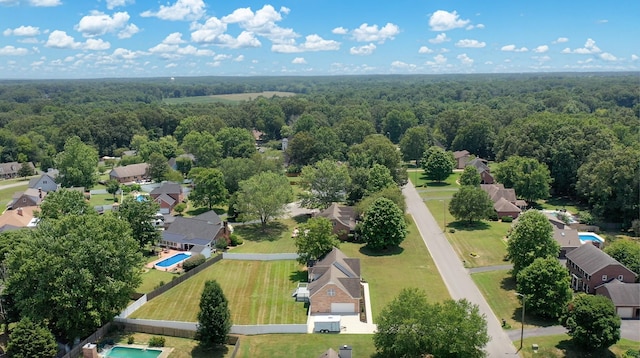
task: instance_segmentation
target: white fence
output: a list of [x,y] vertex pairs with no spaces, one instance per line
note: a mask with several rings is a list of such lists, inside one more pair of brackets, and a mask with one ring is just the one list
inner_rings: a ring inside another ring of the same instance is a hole
[[223,252],[223,259],[234,260],[266,261],[287,260],[295,260],[300,256],[296,253],[288,253],[266,254],[253,254],[233,253]]
[[144,305],[148,300],[147,301],[147,296],[146,294],[142,296],[132,304],[130,305],[121,312],[117,317],[118,318],[126,318],[130,316],[131,314]]
[[[272,324],[270,325],[232,325],[230,333],[232,334],[251,335],[285,333],[307,333],[307,324]],[[167,329],[182,330],[195,332],[197,329],[197,322],[170,321],[141,319],[131,319],[118,317],[113,320],[117,323],[121,323],[133,326],[144,326]]]
[[193,331],[195,332],[197,329],[197,322],[170,321],[160,320],[138,319],[120,318],[118,317],[113,320],[119,323],[124,323],[134,325],[142,325],[154,327],[175,329]]

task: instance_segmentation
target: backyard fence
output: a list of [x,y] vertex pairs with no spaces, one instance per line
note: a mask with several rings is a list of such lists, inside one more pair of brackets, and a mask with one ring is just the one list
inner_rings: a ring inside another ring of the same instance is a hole
[[[172,321],[141,319],[115,318],[114,322],[124,326],[125,330],[139,332],[161,335],[189,338],[193,338],[197,329],[197,322]],[[285,333],[307,333],[307,324],[268,324],[266,325],[232,325],[230,334],[249,335]]]
[[306,324],[270,324],[266,325],[232,325],[230,334],[251,335],[270,334],[289,333],[299,333],[306,334],[308,329]]
[[148,301],[147,296],[148,295],[143,295],[138,299],[134,302],[134,303],[130,305],[117,316],[119,318],[126,318],[142,306]]
[[112,324],[113,323],[109,322],[101,327],[88,337],[73,348],[63,356],[60,358],[76,358],[82,356],[82,348],[88,343],[93,343],[98,341],[107,334]]
[[295,260],[300,256],[296,253],[287,253],[265,254],[256,254],[232,253],[224,252],[222,255],[223,258],[229,260],[238,260],[261,261],[265,261],[288,260]]
[[171,281],[160,287],[148,293],[147,294],[147,302],[151,300],[172,288],[179,284],[212,265],[218,262],[224,258],[221,254],[206,261],[202,264],[187,272],[176,277]]

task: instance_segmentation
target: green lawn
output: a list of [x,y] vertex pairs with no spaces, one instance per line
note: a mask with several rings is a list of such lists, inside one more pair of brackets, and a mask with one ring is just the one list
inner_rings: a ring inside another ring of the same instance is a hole
[[569,212],[573,214],[577,214],[581,211],[587,210],[587,208],[574,200],[566,197],[556,197],[554,198],[550,198],[546,200],[538,200],[536,203],[536,208],[543,210],[548,210],[565,209]]
[[[524,358],[578,358],[587,357],[602,358],[625,357],[624,354],[627,350],[631,349],[640,350],[640,343],[625,339],[621,339],[618,343],[610,347],[607,351],[601,352],[586,352],[576,349],[572,343],[570,337],[565,334],[539,337],[524,338],[523,349],[519,355]],[[538,344],[538,352],[534,353],[532,349],[532,344]],[[519,348],[519,340],[513,343]]]
[[428,180],[423,176],[423,169],[416,170],[409,170],[407,173],[409,179],[414,185],[418,190],[425,189],[430,189],[458,187],[458,185],[456,182],[461,174],[461,172],[455,172],[449,175],[449,176],[445,181],[441,182],[436,182]]
[[332,347],[336,352],[343,345],[348,345],[352,347],[353,357],[373,357],[375,350],[372,339],[373,335],[329,334],[274,334],[272,335],[266,335],[244,336],[240,338],[240,347],[238,351],[237,357],[243,358],[264,357],[285,357],[298,358],[318,357],[325,351]]
[[139,318],[193,322],[197,321],[197,314],[199,310],[199,300],[206,280],[217,280],[221,286],[230,305],[233,324],[280,324],[305,323],[307,311],[303,303],[295,301],[291,296],[299,281],[306,280],[306,274],[301,271],[301,267],[294,261],[273,261],[269,262],[253,261],[240,261],[224,260],[215,264],[144,305],[130,317]]
[[[114,198],[112,194],[92,194],[88,204],[92,207],[94,207],[98,205],[113,205],[114,203]],[[117,196],[117,199],[120,200],[120,196]]]
[[[4,208],[13,198],[14,193],[21,192],[25,191],[28,187],[28,181],[26,181],[21,185],[17,186],[0,190],[0,204]],[[13,183],[17,181],[14,179],[12,180],[0,181],[0,185]]]
[[[235,346],[227,346],[214,350],[208,350],[206,351],[198,347],[199,342],[191,339],[167,336],[164,336],[165,340],[165,347],[173,348],[173,350],[168,358],[220,358],[231,357],[234,347]],[[120,331],[104,338],[104,340],[109,339],[113,339],[115,343],[122,345],[128,345],[128,338],[130,335],[134,337],[134,344],[146,345],[151,337],[158,336],[144,333],[127,333]]]
[[[471,274],[472,278],[480,290],[495,314],[500,319],[505,319],[507,325],[514,329],[521,327],[521,298],[515,294],[515,281],[506,269],[501,271],[494,271]],[[548,326],[557,324],[556,320],[545,320],[529,315],[525,313],[525,328],[531,328],[541,326]]]
[[[142,273],[142,282],[140,286],[136,290],[137,292],[142,293],[148,293],[152,291],[159,286],[161,282],[167,283],[173,279],[173,277],[177,277],[177,275],[173,273],[158,270],[154,269],[150,269],[146,272]],[[157,259],[157,257],[154,258]]]
[[[268,224],[266,231],[263,231],[260,224],[238,225],[234,226],[234,233],[244,240],[244,244],[230,250],[233,253],[293,253],[297,252],[294,240],[291,236],[293,229],[300,223],[293,219],[281,219]],[[301,222],[304,218],[296,218]]]

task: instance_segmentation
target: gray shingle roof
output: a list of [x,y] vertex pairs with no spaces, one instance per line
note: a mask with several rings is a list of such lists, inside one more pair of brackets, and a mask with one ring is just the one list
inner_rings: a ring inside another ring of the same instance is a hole
[[222,222],[217,214],[213,211],[209,211],[192,218],[176,217],[174,222],[163,232],[163,238],[166,233],[180,235],[189,239],[201,239],[208,240],[208,244],[214,239],[223,227]]
[[615,306],[631,306],[640,307],[640,283],[624,283],[616,279],[604,284],[600,286],[605,288]]
[[356,213],[355,208],[348,206],[343,206],[336,203],[332,203],[330,207],[318,214],[318,216],[327,218],[331,220],[338,220],[341,224],[355,230],[356,222]]
[[139,163],[137,164],[133,164],[125,166],[116,167],[110,172],[110,176],[121,178],[140,176],[146,175],[148,168],[149,164],[145,163]]
[[182,188],[179,183],[170,182],[166,182],[161,184],[161,186],[154,189],[150,192],[150,195],[173,194],[178,194],[182,193]]
[[623,266],[623,265],[603,251],[597,248],[593,244],[588,244],[581,245],[566,255],[568,261],[569,259],[589,275],[593,274],[609,265],[618,265]]

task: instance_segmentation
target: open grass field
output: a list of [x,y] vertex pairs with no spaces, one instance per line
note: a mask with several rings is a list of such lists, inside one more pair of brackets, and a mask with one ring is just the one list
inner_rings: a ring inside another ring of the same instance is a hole
[[[599,352],[587,352],[577,349],[573,344],[570,337],[565,334],[539,337],[525,338],[520,356],[524,358],[581,358],[585,357],[602,358],[612,358],[616,357],[621,358],[625,357],[624,353],[630,349],[635,349],[636,351],[640,349],[640,343],[625,339],[621,339],[618,343],[610,347],[608,350]],[[532,344],[538,344],[538,352],[534,353],[532,349]],[[519,348],[519,341],[513,343]]]
[[219,102],[233,104],[243,101],[249,101],[261,97],[270,98],[274,96],[285,97],[295,96],[297,94],[292,92],[268,91],[264,91],[257,93],[242,93],[218,95],[171,98],[165,98],[162,102],[169,104],[194,103],[210,103]]
[[[510,275],[508,270],[502,270],[471,274],[472,278],[480,290],[495,314],[500,319],[505,319],[506,323],[513,329],[521,327],[521,298],[515,294],[515,281]],[[542,326],[548,326],[557,324],[556,320],[545,320],[529,315],[525,313],[525,328],[530,328]]]
[[[165,347],[173,348],[173,350],[168,358],[220,358],[231,357],[234,347],[235,346],[227,346],[214,350],[204,350],[199,347],[199,342],[191,339],[167,336],[163,336],[165,339]],[[126,345],[128,344],[127,340],[130,335],[134,337],[134,344],[146,345],[154,335],[143,333],[133,333],[117,332],[105,338],[113,339],[115,343],[122,345]]]
[[375,348],[373,344],[372,335],[355,335],[349,334],[345,335],[331,334],[309,334],[305,335],[297,334],[276,334],[272,335],[266,335],[244,336],[240,338],[240,347],[236,357],[243,358],[266,357],[284,357],[299,358],[318,357],[325,351],[332,347],[336,352],[343,345],[348,345],[352,347],[353,357],[372,357],[375,352]]
[[[300,223],[293,219],[279,219],[268,224],[267,228],[264,232],[260,224],[238,225],[234,226],[234,233],[244,240],[243,245],[234,248],[229,252],[236,253],[293,253],[297,252],[294,240],[291,236],[293,229]],[[303,219],[298,218],[299,221]]]
[[221,286],[230,305],[233,324],[282,324],[305,323],[307,311],[303,303],[295,301],[291,296],[299,281],[306,280],[306,275],[296,261],[273,261],[269,262],[253,261],[240,261],[224,260],[215,264],[144,305],[130,317],[135,318],[196,322],[199,309],[199,300],[206,280],[216,280]]
[[[176,274],[168,272],[153,269],[149,269],[148,271],[141,274],[142,282],[140,286],[136,290],[136,292],[143,293],[147,293],[152,291],[159,286],[161,282],[167,283],[172,280],[173,277],[177,277]],[[158,257],[153,257],[154,261]]]

